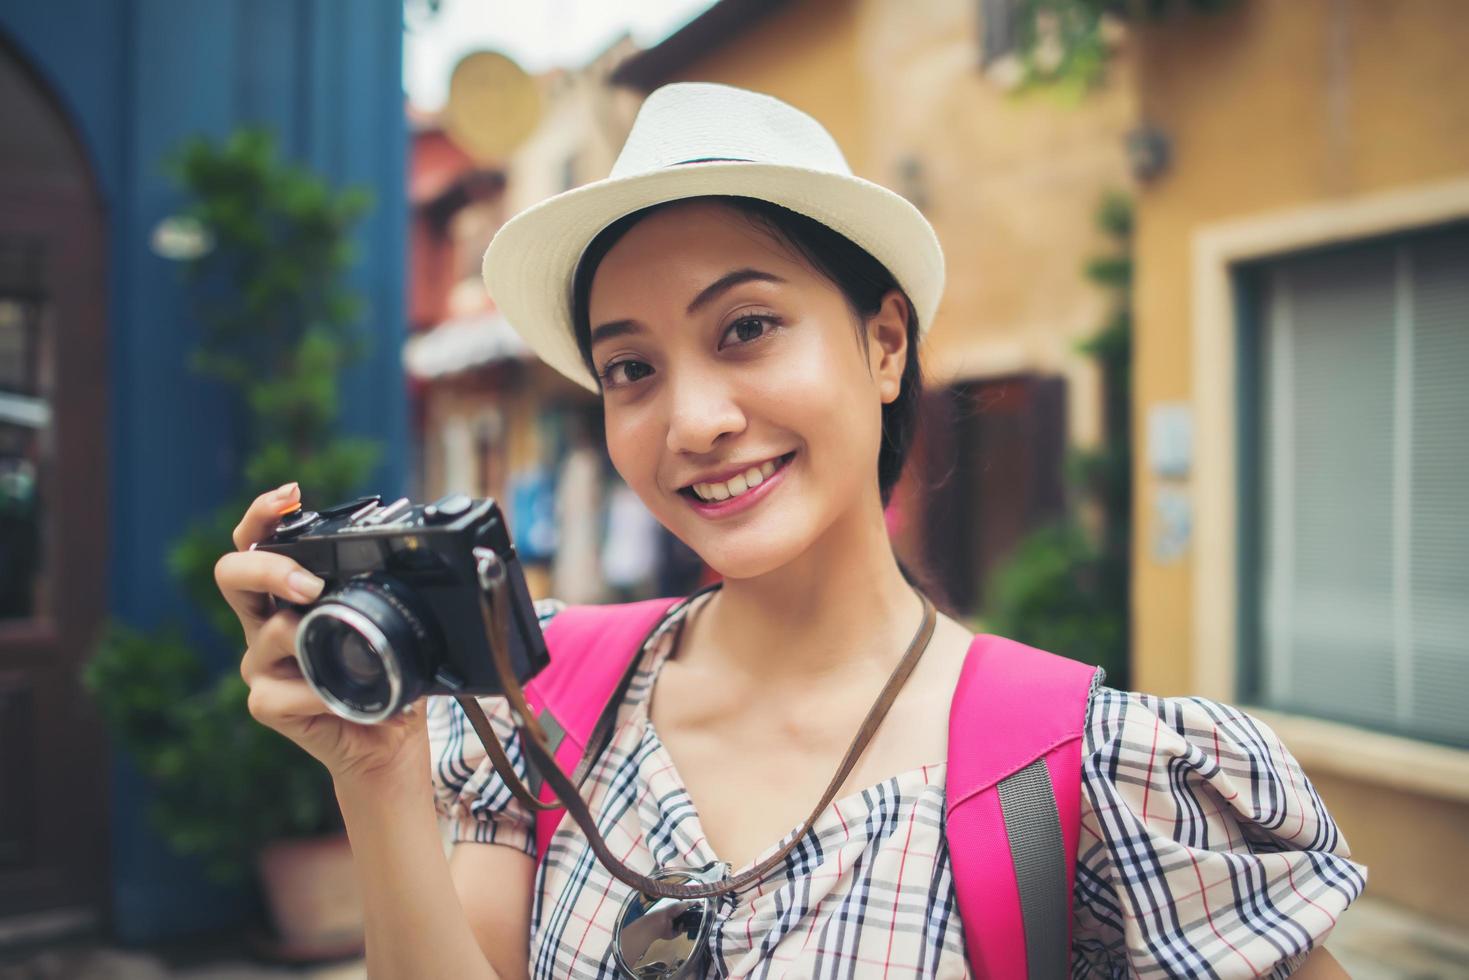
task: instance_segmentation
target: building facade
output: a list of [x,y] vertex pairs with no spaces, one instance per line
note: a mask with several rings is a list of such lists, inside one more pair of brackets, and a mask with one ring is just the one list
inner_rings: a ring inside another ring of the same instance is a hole
[[1469,396],[1469,129],[1460,90],[1469,23],[1452,0],[1275,3],[1245,0],[1216,15],[1179,17],[1139,28],[1136,53],[1141,117],[1170,147],[1171,164],[1138,194],[1135,302],[1136,455],[1134,668],[1138,687],[1164,694],[1195,693],[1247,705],[1269,722],[1300,759],[1371,875],[1368,892],[1464,928],[1469,915],[1457,895],[1469,856],[1469,510],[1463,487],[1469,472]]

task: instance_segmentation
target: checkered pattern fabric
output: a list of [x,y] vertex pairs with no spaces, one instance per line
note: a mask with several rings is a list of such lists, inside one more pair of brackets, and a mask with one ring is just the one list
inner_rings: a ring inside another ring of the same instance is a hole
[[[1365,884],[1365,868],[1351,862],[1345,841],[1296,762],[1270,729],[1237,709],[1198,698],[1157,698],[1098,686],[1091,700],[1083,754],[1081,836],[1075,885],[1072,977],[1285,976],[1322,940]],[[706,976],[770,978],[969,977],[943,827],[945,765],[938,763],[899,774],[833,802],[801,844],[765,880],[719,900]],[[698,816],[646,712],[647,696],[679,633],[675,616],[651,642],[621,708],[613,738],[582,787],[605,839],[625,862],[640,870],[707,864],[716,858],[702,836]],[[611,950],[613,921],[628,889],[601,869],[579,828],[569,819],[560,825],[537,876],[529,947],[532,977],[553,980],[616,977]],[[431,698],[429,716],[437,807],[457,840],[513,846],[534,855],[534,817],[517,803],[490,766],[461,708],[450,698]],[[502,700],[487,697],[482,703],[518,770],[526,764]],[[559,607],[545,602],[537,608],[544,623]]]

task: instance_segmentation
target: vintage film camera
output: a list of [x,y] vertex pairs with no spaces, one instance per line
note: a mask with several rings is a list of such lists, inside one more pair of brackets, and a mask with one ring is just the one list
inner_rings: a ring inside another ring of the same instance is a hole
[[385,505],[377,495],[314,511],[302,508],[285,515],[273,535],[254,548],[286,555],[326,582],[319,599],[304,607],[296,638],[296,654],[307,682],[337,715],[359,723],[378,723],[427,694],[489,695],[502,693],[491,637],[502,637],[514,675],[523,684],[549,663],[545,644],[502,511],[494,500],[451,494],[430,505],[413,505],[406,497]]

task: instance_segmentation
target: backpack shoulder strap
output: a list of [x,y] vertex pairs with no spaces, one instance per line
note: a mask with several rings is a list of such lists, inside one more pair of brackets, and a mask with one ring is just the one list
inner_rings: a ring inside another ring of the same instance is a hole
[[[627,604],[594,606],[569,606],[558,612],[544,630],[550,662],[526,687],[526,695],[554,748],[556,762],[580,783],[586,751],[613,696],[623,687],[647,638],[679,598],[662,598]],[[537,856],[543,858],[548,842],[565,814],[565,808],[537,811]],[[555,802],[554,793],[532,772],[534,788],[542,801]]]
[[1070,949],[1071,900],[1079,833],[1081,748],[1087,705],[1099,669],[996,636],[980,635],[971,644],[950,709],[945,831],[971,968],[977,978],[1064,978],[1067,973]]

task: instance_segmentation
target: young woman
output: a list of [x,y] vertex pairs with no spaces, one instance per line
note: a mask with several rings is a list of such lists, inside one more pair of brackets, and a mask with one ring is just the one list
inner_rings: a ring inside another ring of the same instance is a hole
[[[723,587],[676,606],[642,651],[609,740],[581,787],[607,846],[635,870],[702,866],[733,875],[778,852],[802,824],[929,609],[893,556],[882,512],[913,436],[920,385],[917,344],[931,321],[942,285],[942,256],[927,221],[897,195],[851,176],[829,136],[812,119],[768,97],[719,86],[679,84],[650,95],[611,177],[528,210],[504,227],[486,256],[486,282],[507,316],[547,364],[602,393],[611,461],[654,515],[723,576]],[[309,602],[323,585],[284,557],[242,550],[220,560],[216,577],[244,624],[251,713],[319,758],[332,772],[366,900],[369,971],[375,977],[617,977],[617,914],[631,891],[596,861],[579,826],[564,820],[538,867],[533,816],[493,770],[457,703],[445,697],[371,727],[333,716],[302,681],[293,656],[294,615],[270,610],[269,595]],[[1319,944],[1366,879],[1300,768],[1271,731],[1234,708],[1194,698],[1162,699],[1095,686],[1087,708],[1069,966],[1074,977],[1345,975]],[[943,827],[949,707],[972,635],[944,615],[855,767],[797,848],[758,881],[716,899],[703,966],[689,975],[782,977],[967,976],[970,972]],[[241,550],[270,532],[278,513],[300,498],[294,484],[258,498],[234,534]],[[502,700],[481,701],[518,770],[525,756]],[[457,846],[443,859],[435,811],[450,823]]]

